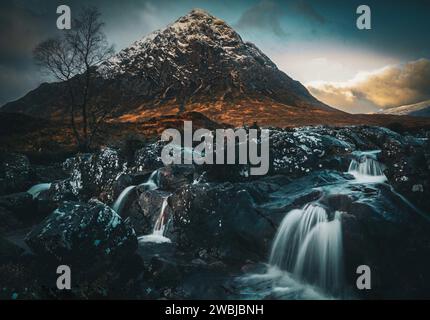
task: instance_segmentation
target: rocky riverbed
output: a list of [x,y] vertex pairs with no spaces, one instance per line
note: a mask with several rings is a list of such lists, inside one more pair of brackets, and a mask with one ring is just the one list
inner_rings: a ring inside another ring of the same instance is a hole
[[[272,128],[270,136],[270,170],[268,176],[256,177],[245,174],[247,165],[216,165],[210,166],[176,165],[164,167],[159,157],[163,146],[161,142],[148,143],[133,152],[131,157],[120,148],[105,147],[94,153],[76,155],[60,163],[35,165],[23,154],[1,154],[0,163],[0,298],[12,299],[77,298],[127,298],[148,299],[171,298],[185,299],[200,298],[240,299],[385,298],[430,298],[430,221],[430,147],[428,131],[400,134],[383,127],[307,127],[283,130]],[[56,267],[61,264],[70,265],[72,272],[72,291],[56,290]],[[362,291],[356,288],[356,267],[367,264],[372,270],[372,290]],[[292,227],[307,217],[306,228]]]

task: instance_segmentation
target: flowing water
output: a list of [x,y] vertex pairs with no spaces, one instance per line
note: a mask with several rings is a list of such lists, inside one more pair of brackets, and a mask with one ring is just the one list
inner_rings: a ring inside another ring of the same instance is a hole
[[[239,279],[246,289],[241,292],[242,296],[258,298],[301,299],[325,299],[344,296],[344,285],[342,229],[341,216],[340,212],[329,213],[324,206],[315,201],[307,204],[301,209],[295,209],[288,212],[285,216],[279,227],[273,242],[268,265],[265,273],[247,275]],[[350,192],[351,184],[373,184],[384,183],[387,179],[383,172],[383,167],[377,160],[378,151],[355,152],[355,158],[351,161],[348,172],[354,176],[354,180],[343,180],[338,183],[330,184],[321,189],[325,193],[333,194]]]
[[[116,200],[112,206],[113,210],[120,214],[123,207],[128,197],[128,195],[137,187],[134,185],[130,186],[129,186],[123,190]],[[146,190],[153,190],[157,189],[158,185],[158,170],[153,171],[147,181],[139,185],[145,187]]]
[[301,247],[297,257],[293,273],[297,277],[317,286],[327,292],[336,293],[341,293],[344,286],[343,281],[343,256],[342,233],[340,215],[337,213],[332,221],[325,221],[316,225],[307,236]]
[[286,215],[279,228],[272,247],[269,263],[272,266],[291,273],[294,277],[307,283],[315,285],[327,292],[339,292],[342,287],[343,270],[342,269],[342,240],[341,225],[338,214],[331,222],[325,209],[317,204],[309,204],[300,210],[292,210]]
[[114,203],[112,207],[113,210],[119,214],[121,213],[121,209],[122,209],[128,196],[136,187],[137,186],[131,185],[133,186],[129,186],[123,190]]
[[168,203],[168,197],[167,197],[163,199],[163,201],[159,215],[154,225],[153,232],[149,235],[145,235],[138,238],[139,242],[143,243],[147,242],[160,243],[170,243],[171,241],[169,238],[165,237],[165,232],[167,228],[169,221],[166,211],[166,210]]
[[351,174],[355,177],[356,182],[361,183],[381,183],[386,181],[387,179],[383,172],[383,168],[380,164],[376,159],[376,155],[379,151],[370,151],[364,152],[356,153],[356,158],[351,161],[348,171]]
[[28,193],[32,195],[33,199],[37,198],[38,195],[42,192],[50,189],[51,185],[51,183],[40,183],[42,184],[38,184],[31,187],[27,192]]
[[159,172],[160,171],[156,170],[152,172],[150,176],[146,182],[141,184],[140,186],[144,186],[147,187],[148,190],[154,190],[158,188],[158,178]]

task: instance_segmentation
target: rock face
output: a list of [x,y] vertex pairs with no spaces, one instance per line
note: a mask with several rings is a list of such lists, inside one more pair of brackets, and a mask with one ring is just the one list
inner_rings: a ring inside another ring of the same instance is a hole
[[2,231],[8,233],[33,224],[36,222],[39,217],[37,205],[30,194],[25,192],[21,193],[12,194],[0,197],[0,217],[1,223],[0,228],[0,232]]
[[[274,63],[253,44],[242,40],[238,33],[223,21],[202,10],[193,10],[162,30],[157,31],[134,43],[101,65],[99,69],[101,77],[96,85],[101,93],[109,86],[105,85],[107,79],[124,83],[125,97],[116,113],[123,120],[131,120],[141,117],[150,117],[160,114],[177,113],[185,110],[188,104],[187,111],[198,111],[198,105],[220,103],[229,108],[241,102],[259,101],[261,106],[274,104],[287,110],[286,105],[296,109],[342,114],[317,100],[299,82],[292,79],[278,69]],[[52,117],[57,107],[64,108],[65,99],[50,95],[51,91],[60,92],[63,83],[44,84],[18,101],[7,104],[1,110],[6,111],[21,112],[33,115]],[[210,117],[220,113],[206,108],[205,114]],[[240,114],[235,119],[240,122]]]
[[164,167],[158,170],[159,187],[164,190],[175,190],[179,188],[184,185],[190,184],[194,181],[194,177],[195,169],[193,165],[169,165],[171,166]]
[[69,261],[81,263],[88,263],[109,257],[115,257],[115,259],[120,259],[125,256],[133,254],[137,248],[137,240],[134,230],[129,226],[128,222],[123,220],[110,208],[98,201],[92,200],[87,204],[72,202],[65,202],[28,235],[26,241],[31,250],[40,256],[59,261]]
[[114,190],[113,186],[118,177],[127,170],[126,162],[120,156],[117,151],[109,148],[103,148],[100,152],[92,154],[81,154],[66,160],[63,165],[64,171],[68,173],[69,177],[67,179],[54,182],[45,197],[56,201],[81,199],[86,200],[96,195],[101,200],[108,202],[113,200]]
[[29,188],[32,184],[32,180],[30,163],[27,157],[23,155],[19,154],[9,153],[2,153],[0,156],[0,195],[11,193],[24,191]]
[[254,205],[255,198],[263,196],[254,190],[255,186],[243,184],[233,185],[229,183],[215,184],[204,184],[189,185],[180,189],[169,198],[169,204],[173,211],[173,232],[178,246],[197,252],[203,252],[208,256],[226,261],[236,262],[248,259],[261,259],[267,252],[267,242],[271,240],[274,229],[269,218],[265,216],[256,209]]
[[[121,151],[107,148],[93,154],[79,155],[65,162],[66,179],[54,182],[51,188],[34,199],[27,193],[15,193],[0,197],[0,215],[6,232],[24,227],[34,205],[39,212],[41,205],[59,207],[38,226],[34,227],[27,239],[28,245],[36,255],[35,261],[61,261],[95,266],[91,269],[97,277],[106,264],[122,262],[109,269],[120,287],[126,274],[139,289],[132,297],[153,298],[243,298],[240,288],[230,283],[237,276],[267,272],[265,266],[277,231],[287,213],[301,211],[310,204],[320,206],[327,215],[327,222],[340,221],[342,246],[343,290],[338,293],[347,298],[428,298],[430,258],[429,185],[430,178],[428,132],[400,133],[383,128],[362,126],[357,127],[305,127],[293,129],[271,129],[270,170],[267,176],[240,175],[247,165],[218,166],[174,165],[164,167],[159,161],[162,142],[150,142],[137,151],[132,159],[123,160]],[[276,281],[259,283],[265,288],[248,286],[243,291],[254,293],[257,298],[301,298],[305,288],[291,284],[292,291],[277,290],[267,293]],[[361,180],[349,170],[351,162],[363,163],[367,156],[380,163],[377,172],[381,181]],[[372,267],[372,291],[365,292],[356,289],[356,267],[363,264]],[[112,204],[122,193],[120,216],[100,201],[87,199],[94,197],[105,198]],[[145,264],[134,260],[136,247]],[[165,228],[154,228],[161,219]],[[319,239],[323,241],[327,235],[323,233]]]
[[223,21],[202,10],[193,10],[187,15],[179,19],[165,29],[153,33],[124,50],[104,64],[101,69],[107,76],[118,75],[136,76],[142,79],[139,89],[151,102],[183,97],[197,102],[209,99],[229,98],[255,96],[266,97],[293,106],[311,106],[328,109],[328,107],[313,98],[299,82],[293,80],[277,69],[276,65],[253,44],[245,41],[229,26]]

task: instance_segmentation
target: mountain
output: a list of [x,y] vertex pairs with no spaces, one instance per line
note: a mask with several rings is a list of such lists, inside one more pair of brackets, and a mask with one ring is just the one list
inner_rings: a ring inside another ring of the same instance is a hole
[[385,114],[402,115],[418,116],[423,117],[430,117],[430,100],[427,100],[422,102],[418,103],[391,108],[379,112]]
[[[278,69],[274,63],[252,43],[243,41],[239,34],[223,21],[202,10],[195,9],[162,30],[157,31],[134,43],[101,65],[98,69],[101,75],[96,87],[100,95],[105,94],[104,83],[115,81],[126,85],[122,87],[122,97],[120,105],[115,111],[115,119],[121,121],[134,121],[167,114],[176,114],[180,111],[198,111],[217,121],[236,124],[257,122],[268,124],[276,124],[294,116],[307,117],[313,114],[319,116],[343,113],[326,105],[314,98],[302,84],[294,80]],[[62,82],[42,85],[17,101],[6,104],[1,111],[17,112],[49,118],[62,117],[68,100],[62,97]]]

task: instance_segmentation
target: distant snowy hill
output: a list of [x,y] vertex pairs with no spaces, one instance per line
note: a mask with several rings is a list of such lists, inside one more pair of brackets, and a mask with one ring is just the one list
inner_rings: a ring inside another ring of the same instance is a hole
[[430,100],[427,100],[422,102],[414,104],[407,105],[391,108],[384,110],[378,112],[384,114],[401,115],[417,116],[424,117],[430,117]]

